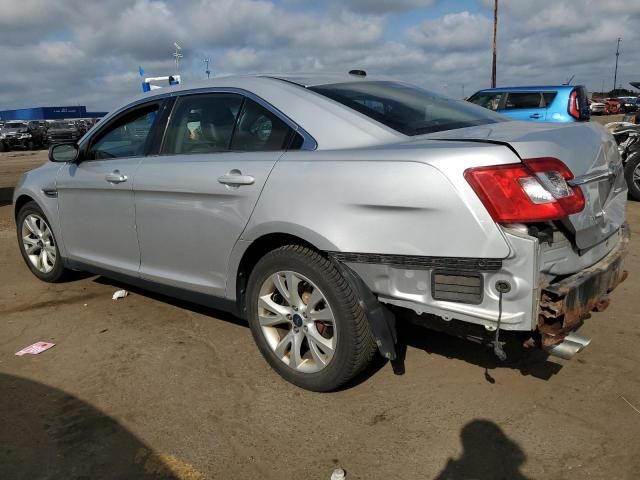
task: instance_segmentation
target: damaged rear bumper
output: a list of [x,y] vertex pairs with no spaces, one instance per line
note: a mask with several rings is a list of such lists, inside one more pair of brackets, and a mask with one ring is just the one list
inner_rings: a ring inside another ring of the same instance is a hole
[[543,348],[548,348],[563,342],[567,336],[581,326],[584,320],[589,317],[592,311],[602,311],[608,307],[609,303],[608,294],[626,279],[628,272],[622,269],[623,260],[627,251],[630,235],[629,224],[625,224],[621,227],[619,244],[602,259],[593,265],[573,275],[561,279],[544,287],[541,292],[538,314],[538,328]]

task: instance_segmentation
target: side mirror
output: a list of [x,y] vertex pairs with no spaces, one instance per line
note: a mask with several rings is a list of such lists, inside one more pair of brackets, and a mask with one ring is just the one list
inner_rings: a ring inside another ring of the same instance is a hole
[[49,160],[53,162],[74,162],[78,159],[79,153],[79,146],[75,143],[62,143],[50,146],[49,151]]

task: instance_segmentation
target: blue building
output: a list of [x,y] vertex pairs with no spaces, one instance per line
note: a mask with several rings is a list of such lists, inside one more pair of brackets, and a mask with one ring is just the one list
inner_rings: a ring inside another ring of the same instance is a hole
[[4,121],[11,120],[48,120],[84,118],[102,118],[108,112],[88,112],[85,106],[60,106],[56,107],[39,107],[0,111],[0,120]]

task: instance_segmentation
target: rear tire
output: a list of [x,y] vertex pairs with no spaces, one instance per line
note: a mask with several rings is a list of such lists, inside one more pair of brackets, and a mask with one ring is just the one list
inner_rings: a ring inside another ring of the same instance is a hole
[[288,245],[277,249],[267,254],[258,261],[249,278],[247,296],[248,321],[255,341],[264,358],[285,380],[307,390],[322,392],[336,390],[352,379],[369,365],[376,350],[376,345],[367,320],[356,295],[332,262],[312,249],[297,245]]
[[625,179],[627,183],[629,194],[635,201],[640,201],[640,152],[633,152],[627,159],[624,172],[625,174]]
[[40,280],[51,283],[55,283],[63,281],[69,271],[64,267],[53,231],[48,220],[36,202],[30,201],[21,208],[16,219],[18,240],[20,250],[24,260],[31,272]]

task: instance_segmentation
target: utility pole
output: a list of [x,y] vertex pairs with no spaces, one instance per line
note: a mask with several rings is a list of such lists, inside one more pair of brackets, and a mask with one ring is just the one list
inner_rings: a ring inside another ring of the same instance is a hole
[[[619,56],[619,48],[621,40],[621,37],[618,37],[617,41],[616,60],[615,64],[614,77],[613,89],[615,92],[617,81],[618,62]],[[613,96],[614,95],[616,93],[612,92]]]
[[175,52],[171,55],[175,58],[175,62],[176,74],[180,73],[179,72],[179,63],[181,58],[183,58],[183,54],[181,52],[182,49],[180,45],[176,42],[174,42]]
[[210,73],[211,73],[209,68],[210,58],[207,58],[203,60],[206,66],[206,68],[205,72],[207,75],[207,79],[211,78],[210,77]]
[[496,53],[497,47],[497,32],[498,10],[498,0],[494,0],[494,14],[493,37],[493,44],[492,67],[492,71],[491,88],[496,88],[496,65],[497,51]]

